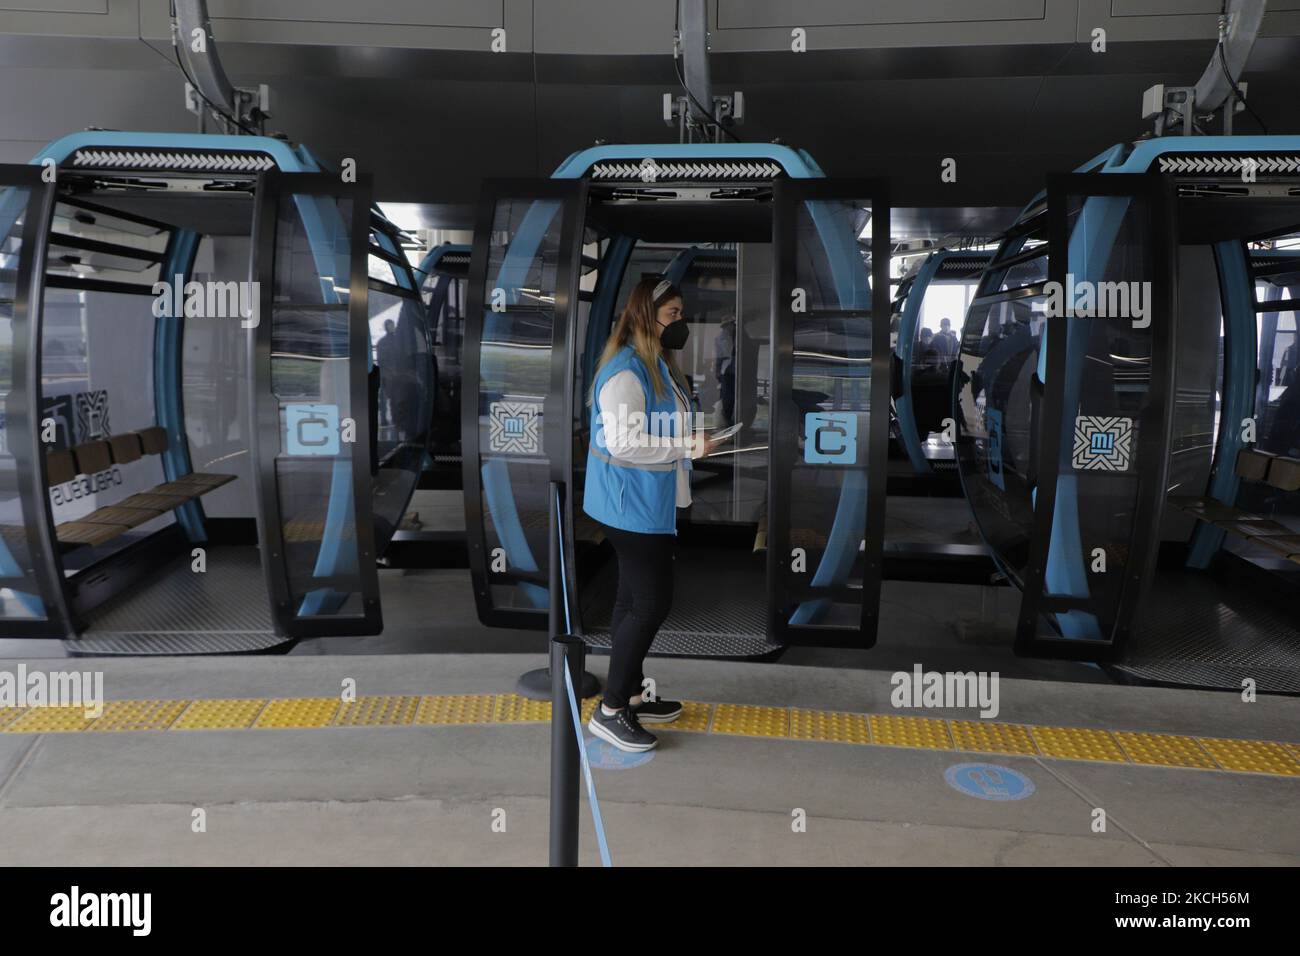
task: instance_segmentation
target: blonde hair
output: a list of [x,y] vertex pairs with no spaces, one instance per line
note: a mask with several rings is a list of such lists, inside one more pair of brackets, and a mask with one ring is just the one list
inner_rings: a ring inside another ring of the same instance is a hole
[[596,365],[597,372],[622,348],[629,343],[647,369],[655,396],[661,399],[665,394],[665,384],[658,368],[658,359],[662,358],[674,379],[686,391],[684,378],[672,354],[663,350],[660,340],[660,328],[656,319],[658,309],[666,302],[683,297],[679,288],[663,279],[651,276],[640,280],[633,289],[619,318],[615,323],[605,346]]

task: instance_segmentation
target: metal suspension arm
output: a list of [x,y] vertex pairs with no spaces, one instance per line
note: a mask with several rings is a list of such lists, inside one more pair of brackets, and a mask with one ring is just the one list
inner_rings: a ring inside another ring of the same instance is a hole
[[[206,0],[172,0],[173,40],[182,62],[198,93],[225,132],[260,133],[266,114],[266,86],[254,90],[237,89],[230,81],[221,62],[212,28]],[[204,105],[200,104],[196,111],[202,115]],[[201,37],[200,50],[194,48]]]
[[714,96],[710,75],[708,37],[707,0],[677,0],[677,33],[675,38],[674,61],[680,54],[683,66],[677,68],[686,95],[679,97],[667,92],[663,98],[663,118],[666,123],[678,125],[680,142],[719,141],[725,136],[736,139],[727,126],[743,121],[743,94],[738,91],[729,96]]
[[1233,86],[1243,73],[1262,23],[1268,0],[1228,0],[1226,16],[1220,25],[1221,60],[1219,46],[1194,88],[1195,105],[1207,112],[1214,112],[1234,93]]
[[1222,108],[1225,133],[1231,133],[1233,114],[1244,105],[1245,93],[1238,81],[1246,66],[1265,13],[1267,0],[1228,0],[1219,19],[1218,39],[1209,63],[1194,87],[1167,87],[1160,83],[1144,92],[1143,119],[1155,120],[1155,134],[1161,135],[1180,126],[1184,135],[1190,135],[1196,130],[1197,117],[1209,117]]
[[707,41],[707,15],[706,0],[678,0],[679,38],[684,66],[685,85],[690,96],[689,110],[695,123],[702,127],[709,125],[714,118],[711,112],[713,108],[713,97],[709,65]]

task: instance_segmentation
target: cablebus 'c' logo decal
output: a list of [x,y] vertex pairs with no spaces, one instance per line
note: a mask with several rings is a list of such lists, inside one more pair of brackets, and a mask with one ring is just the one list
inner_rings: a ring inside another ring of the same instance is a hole
[[857,463],[857,416],[853,413],[821,412],[808,414],[805,419],[805,430],[804,461],[810,464],[829,464],[852,465]]
[[293,456],[316,456],[337,457],[340,452],[340,426],[338,406],[330,404],[302,403],[291,403],[284,406],[286,433],[284,444],[286,453]]

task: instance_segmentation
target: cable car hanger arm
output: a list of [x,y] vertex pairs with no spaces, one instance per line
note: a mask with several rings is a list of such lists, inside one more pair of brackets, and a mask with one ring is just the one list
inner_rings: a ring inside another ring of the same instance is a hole
[[[223,127],[222,132],[262,135],[269,102],[269,88],[264,84],[255,89],[235,88],[229,79],[218,54],[206,0],[172,0],[172,37],[178,63],[188,80],[187,107],[203,119],[204,103]],[[194,102],[188,95],[190,88],[203,103]]]

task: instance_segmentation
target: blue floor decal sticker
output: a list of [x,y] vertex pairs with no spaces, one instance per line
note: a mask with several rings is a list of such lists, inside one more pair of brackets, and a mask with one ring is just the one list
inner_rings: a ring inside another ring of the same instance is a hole
[[625,752],[602,740],[589,736],[585,739],[589,765],[594,769],[611,770],[631,769],[648,763],[654,756],[654,751],[637,753]]
[[1035,786],[1029,778],[1011,768],[985,763],[964,763],[949,767],[944,774],[947,783],[958,791],[980,799],[995,801],[1009,801],[1027,798],[1035,792]]

